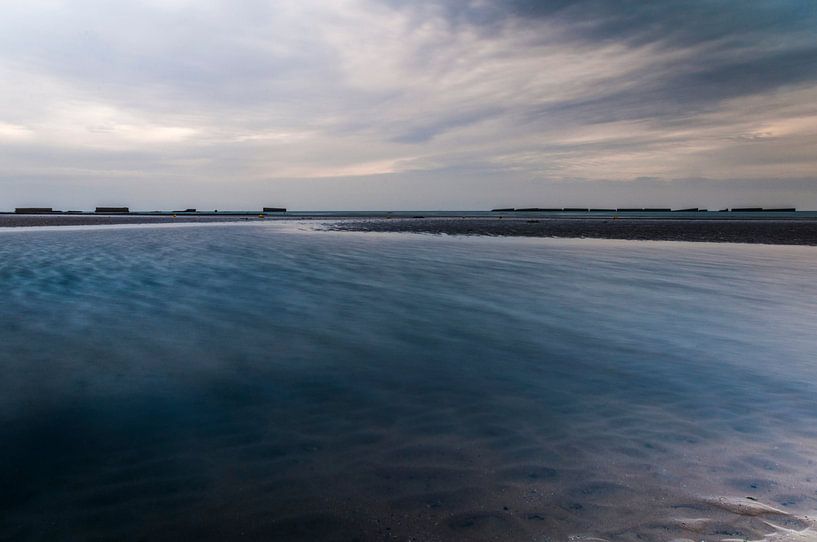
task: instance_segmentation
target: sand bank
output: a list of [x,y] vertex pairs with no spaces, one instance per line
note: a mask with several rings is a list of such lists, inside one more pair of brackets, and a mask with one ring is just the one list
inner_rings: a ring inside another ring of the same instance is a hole
[[661,240],[802,245],[817,245],[817,220],[813,219],[718,219],[573,218],[542,218],[532,219],[505,217],[498,218],[447,217],[409,218],[350,220],[340,221],[332,225],[330,229],[346,231],[405,232],[465,235],[630,239],[635,240]]

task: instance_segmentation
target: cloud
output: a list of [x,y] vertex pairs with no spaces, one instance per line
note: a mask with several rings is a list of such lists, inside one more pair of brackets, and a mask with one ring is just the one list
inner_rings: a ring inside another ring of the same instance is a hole
[[[121,2],[44,0],[8,5],[0,27],[0,146],[0,206],[44,203],[57,206],[88,205],[87,186],[158,206],[200,193],[242,195],[235,205],[253,207],[255,201],[286,193],[288,207],[312,208],[324,200],[332,178],[356,198],[355,209],[387,204],[395,208],[493,206],[495,198],[517,197],[521,206],[545,182],[549,197],[577,198],[581,187],[616,181],[616,190],[638,189],[637,178],[652,177],[707,197],[722,190],[717,183],[762,182],[770,189],[751,193],[771,195],[784,179],[798,179],[801,205],[817,206],[817,194],[805,179],[817,178],[817,49],[814,45],[817,7],[809,1],[744,2],[474,1],[333,0]],[[469,178],[478,185],[479,202],[462,196]],[[66,186],[63,203],[50,200]],[[410,186],[436,179],[421,191]]]

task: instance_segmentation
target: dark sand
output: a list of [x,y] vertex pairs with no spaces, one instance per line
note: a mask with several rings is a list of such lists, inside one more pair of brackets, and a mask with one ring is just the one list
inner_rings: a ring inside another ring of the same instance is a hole
[[401,232],[467,235],[624,239],[637,240],[659,240],[800,245],[817,245],[817,219],[721,219],[569,218],[541,218],[535,219],[513,218],[457,218],[445,217],[441,218],[407,218],[351,220],[334,223],[330,229],[342,231]]

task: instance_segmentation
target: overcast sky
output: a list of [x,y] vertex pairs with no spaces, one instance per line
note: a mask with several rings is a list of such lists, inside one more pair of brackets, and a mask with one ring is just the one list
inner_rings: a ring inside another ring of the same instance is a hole
[[294,209],[477,209],[498,206],[793,206],[817,209],[817,1],[746,0],[694,2],[375,0],[209,1],[205,0],[75,1],[0,0],[0,207],[49,206],[66,209],[120,204],[142,209],[187,207],[248,209],[278,204]]

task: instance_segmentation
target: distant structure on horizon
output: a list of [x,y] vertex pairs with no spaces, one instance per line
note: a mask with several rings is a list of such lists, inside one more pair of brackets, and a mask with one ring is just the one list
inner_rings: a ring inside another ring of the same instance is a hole
[[[653,213],[676,212],[708,212],[708,209],[698,208],[685,208],[681,209],[661,208],[553,208],[545,208],[529,207],[527,208],[497,208],[491,209],[491,212],[566,212],[575,213],[588,212],[625,213],[646,212]],[[796,208],[774,208],[746,207],[744,208],[727,208],[721,209],[717,212],[796,212]]]
[[53,208],[35,207],[29,208],[15,208],[15,214],[49,214],[55,212]]
[[118,214],[129,213],[130,211],[128,207],[95,207],[95,213],[104,214]]

